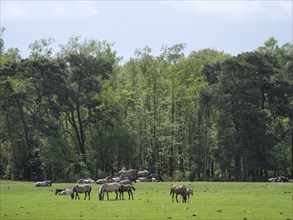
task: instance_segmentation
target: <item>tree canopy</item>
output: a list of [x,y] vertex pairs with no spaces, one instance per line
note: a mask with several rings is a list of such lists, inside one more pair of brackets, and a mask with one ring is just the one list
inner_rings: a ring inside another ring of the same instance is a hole
[[1,81],[0,85],[1,95],[0,134],[1,138],[0,177],[27,180],[50,178],[58,181],[69,181],[88,177],[97,178],[109,175],[116,175],[119,170],[132,168],[149,170],[154,173],[158,173],[166,180],[212,180],[265,181],[268,177],[276,175],[293,176],[293,44],[278,45],[277,39],[271,38],[254,51],[241,53],[236,56],[212,49],[205,49],[191,52],[187,57],[184,53],[185,45],[179,44],[162,48],[161,54],[153,56],[151,48],[147,47],[137,50],[132,58],[121,65],[119,57],[112,44],[95,40],[83,40],[79,37],[71,37],[66,45],[60,45],[60,51],[54,54],[50,45],[55,39],[43,39],[30,44],[31,55],[27,58],[22,59],[17,48],[5,48],[5,42],[1,39],[0,43]]

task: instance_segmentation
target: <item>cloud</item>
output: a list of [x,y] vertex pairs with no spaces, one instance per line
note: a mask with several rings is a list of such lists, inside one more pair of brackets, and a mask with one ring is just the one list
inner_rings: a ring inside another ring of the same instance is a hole
[[257,16],[261,16],[269,18],[273,21],[277,21],[287,19],[291,19],[292,13],[292,1],[170,1],[165,3],[178,10],[183,10],[196,15],[203,16],[207,16],[215,18],[227,19],[231,19],[236,21],[249,19],[248,20],[254,19]]
[[17,20],[24,19],[35,19],[46,18],[81,17],[96,16],[99,12],[94,2],[88,1],[28,1],[3,1],[1,4],[1,18],[5,21]]

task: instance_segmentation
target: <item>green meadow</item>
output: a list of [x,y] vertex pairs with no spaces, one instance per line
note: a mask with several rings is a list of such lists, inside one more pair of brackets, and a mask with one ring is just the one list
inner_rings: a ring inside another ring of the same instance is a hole
[[35,187],[33,182],[22,182],[1,180],[0,185],[0,219],[81,219],[209,219],[224,219],[257,220],[264,219],[275,220],[279,219],[284,220],[293,220],[293,183],[254,183],[208,182],[184,182],[186,186],[194,190],[194,194],[190,199],[190,203],[173,203],[170,194],[170,188],[173,183],[169,182],[157,183],[136,183],[135,186],[134,200],[128,200],[128,195],[125,193],[125,200],[115,200],[115,193],[109,194],[110,200],[98,201],[98,195],[99,185],[93,184],[93,189],[91,195],[91,200],[83,200],[84,196],[82,193],[80,200],[72,200],[70,196],[61,196],[53,194],[56,188],[70,188],[75,184],[71,183],[53,183],[51,187]]

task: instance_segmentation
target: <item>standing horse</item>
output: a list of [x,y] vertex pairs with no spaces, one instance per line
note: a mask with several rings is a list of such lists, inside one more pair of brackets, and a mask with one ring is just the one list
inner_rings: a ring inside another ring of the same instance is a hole
[[179,193],[182,196],[183,202],[187,203],[186,202],[186,197],[187,189],[185,185],[173,185],[170,190],[170,195],[172,195],[172,202],[174,202],[174,194],[176,194],[176,200],[178,204],[178,199],[177,197]]
[[135,189],[132,185],[128,184],[124,185],[120,185],[118,192],[119,190],[119,197],[121,201],[121,195],[122,193],[122,197],[124,201],[124,192],[128,192],[129,198],[130,201],[130,197],[131,195],[133,201],[133,197],[132,188],[135,192]]
[[78,194],[79,193],[85,193],[84,201],[85,200],[87,196],[87,194],[90,201],[91,186],[89,185],[76,185],[72,188],[72,192],[71,196],[73,200],[74,196],[74,192],[75,194],[75,200],[76,198],[80,199],[80,198]]
[[138,173],[136,169],[128,169],[130,170],[125,170],[127,171],[123,170],[119,171],[118,174],[121,180],[129,179],[132,178],[137,179],[138,175]]
[[99,200],[103,200],[104,198],[104,193],[107,192],[107,199],[109,200],[108,192],[115,192],[116,194],[116,201],[118,198],[118,192],[120,185],[119,183],[106,183],[102,185],[99,190]]
[[[189,202],[190,195],[194,196],[193,195],[193,190],[191,189],[187,189],[186,194],[188,202]],[[181,198],[180,197],[180,199],[181,199]]]

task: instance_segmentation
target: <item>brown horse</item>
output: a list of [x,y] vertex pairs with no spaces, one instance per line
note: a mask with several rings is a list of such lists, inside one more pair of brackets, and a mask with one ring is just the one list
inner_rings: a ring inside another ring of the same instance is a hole
[[179,193],[182,197],[184,203],[186,203],[186,199],[187,189],[185,185],[173,185],[170,190],[170,195],[172,195],[172,202],[174,202],[174,194],[176,194],[176,200],[178,203],[178,199],[177,197]]
[[186,194],[186,196],[189,203],[189,200],[191,194],[193,197],[193,190],[191,189],[187,189]]
[[133,195],[132,188],[135,192],[135,189],[132,185],[128,184],[124,185],[120,185],[118,192],[119,190],[119,197],[121,201],[121,194],[122,196],[123,201],[124,199],[124,192],[128,192],[129,198],[130,201],[130,197],[131,195],[133,201]]

